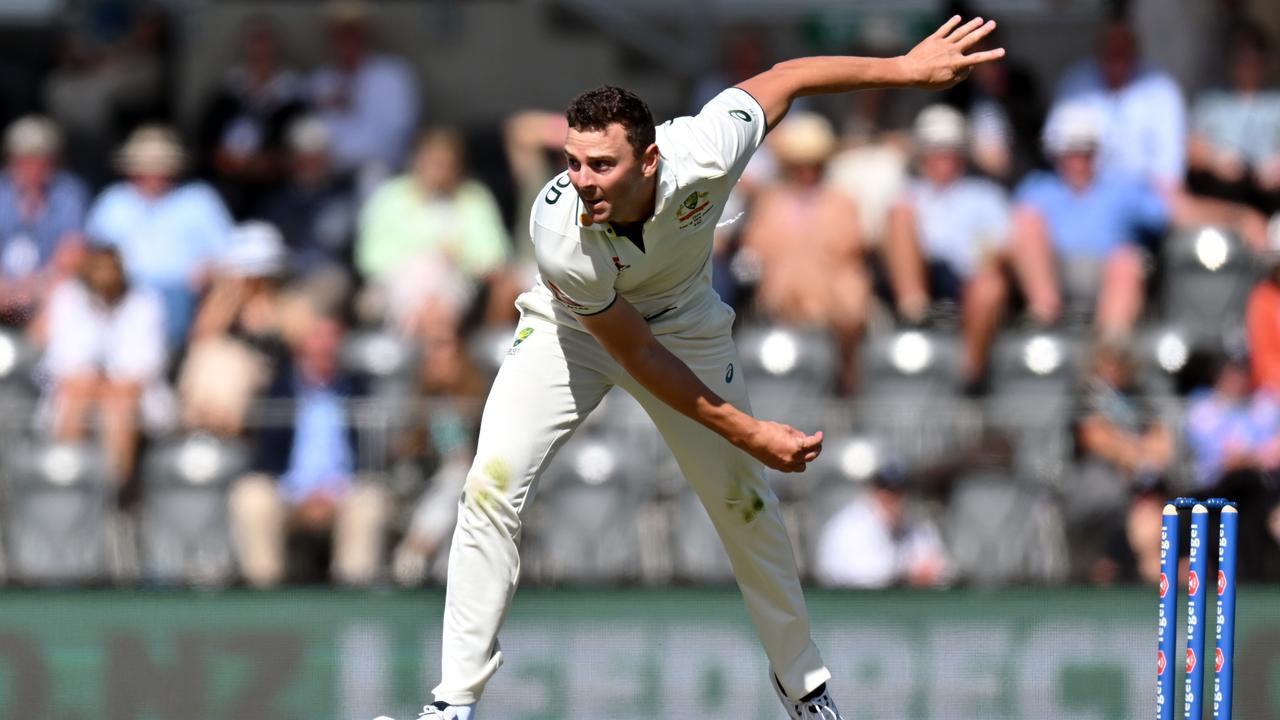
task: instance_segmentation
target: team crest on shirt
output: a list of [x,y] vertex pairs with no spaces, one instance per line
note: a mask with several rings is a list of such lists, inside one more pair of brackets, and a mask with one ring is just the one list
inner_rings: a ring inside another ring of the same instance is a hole
[[706,221],[714,207],[708,198],[710,193],[694,191],[685,198],[677,208],[677,219],[679,229],[695,228],[700,226]]

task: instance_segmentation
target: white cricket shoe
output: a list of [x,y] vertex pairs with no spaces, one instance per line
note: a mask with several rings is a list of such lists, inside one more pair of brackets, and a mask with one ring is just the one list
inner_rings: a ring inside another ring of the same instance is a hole
[[825,683],[819,688],[816,695],[812,695],[804,700],[795,700],[787,697],[775,675],[773,679],[773,684],[775,691],[788,714],[789,720],[843,720],[835,704],[828,691]]
[[[441,702],[437,702],[430,705],[424,706],[417,720],[471,720],[474,710],[474,706],[451,706]],[[394,720],[385,716],[381,716],[373,720]]]

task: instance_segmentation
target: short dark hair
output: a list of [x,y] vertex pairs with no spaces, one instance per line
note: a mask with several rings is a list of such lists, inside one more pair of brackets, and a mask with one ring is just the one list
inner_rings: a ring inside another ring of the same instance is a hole
[[646,103],[635,94],[625,89],[613,86],[604,86],[579,94],[570,104],[566,113],[569,128],[579,131],[604,131],[611,123],[618,123],[623,127],[628,142],[639,157],[655,140],[655,127],[652,115]]

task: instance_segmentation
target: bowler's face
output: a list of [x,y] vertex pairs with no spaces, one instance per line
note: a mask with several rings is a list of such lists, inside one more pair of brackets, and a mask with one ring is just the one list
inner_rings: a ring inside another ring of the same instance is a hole
[[585,212],[592,224],[611,221],[633,222],[646,218],[634,217],[644,206],[642,196],[646,180],[652,173],[627,141],[625,130],[620,123],[612,123],[603,130],[569,130],[564,147],[570,180],[582,200]]

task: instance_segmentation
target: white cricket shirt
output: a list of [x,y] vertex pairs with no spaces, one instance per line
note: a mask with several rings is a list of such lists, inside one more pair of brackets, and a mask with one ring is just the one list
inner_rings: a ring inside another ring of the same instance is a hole
[[630,239],[617,235],[608,223],[582,226],[583,206],[565,171],[546,184],[530,215],[530,230],[539,275],[534,287],[517,299],[521,312],[581,331],[577,316],[603,312],[621,295],[647,319],[654,334],[681,333],[695,336],[726,333],[733,320],[733,311],[721,301],[711,286],[713,234],[731,190],[765,135],[766,121],[761,105],[743,89],[729,88],[710,101],[696,116],[676,118],[655,128],[660,157],[655,214],[643,224],[643,251]]

